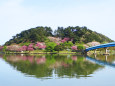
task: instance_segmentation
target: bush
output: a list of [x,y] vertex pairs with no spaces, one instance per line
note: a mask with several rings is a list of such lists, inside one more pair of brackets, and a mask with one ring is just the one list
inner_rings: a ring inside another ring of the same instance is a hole
[[28,42],[24,42],[26,43],[21,43],[20,46],[28,46],[32,43]]
[[78,50],[82,50],[85,49],[85,46],[81,45],[79,45],[77,46]]
[[54,50],[59,52],[60,51],[64,49],[62,45],[56,45],[54,49]]
[[57,44],[53,42],[49,42],[46,44],[47,48],[46,46],[46,51],[53,52],[56,45]]

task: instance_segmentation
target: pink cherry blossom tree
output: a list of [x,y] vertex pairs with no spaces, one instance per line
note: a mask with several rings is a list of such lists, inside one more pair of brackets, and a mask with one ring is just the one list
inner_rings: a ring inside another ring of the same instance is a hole
[[20,51],[21,46],[17,45],[9,45],[11,46],[7,46],[7,50],[10,51]]
[[27,48],[27,51],[33,51],[34,50],[33,45],[34,44],[30,44]]
[[41,42],[37,42],[36,46],[35,47],[39,49],[45,49],[46,47],[45,43]]
[[72,46],[71,49],[73,50],[77,50],[77,46]]
[[57,37],[48,37],[48,38],[51,42],[55,42],[57,45],[61,43],[61,38]]
[[27,49],[27,45],[26,47],[25,45],[21,47],[21,49],[22,51],[26,51]]
[[64,39],[60,41],[63,43],[70,40],[70,38],[64,38]]
[[100,43],[95,41],[91,42],[87,43],[87,44],[89,47],[93,46],[100,45]]

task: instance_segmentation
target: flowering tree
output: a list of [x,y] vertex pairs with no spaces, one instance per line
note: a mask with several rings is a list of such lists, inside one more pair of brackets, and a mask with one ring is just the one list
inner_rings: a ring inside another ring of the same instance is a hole
[[55,37],[48,37],[48,38],[51,42],[55,42],[58,46],[61,42],[61,38],[57,37],[59,38]]
[[10,51],[20,51],[21,46],[17,45],[9,45],[11,46],[7,46],[7,50]]
[[96,41],[92,42],[87,43],[87,44],[89,47],[99,45],[101,44],[98,42],[94,42]]
[[36,47],[40,49],[45,49],[46,47],[45,43],[41,42],[37,42]]
[[27,49],[27,45],[26,47],[25,45],[21,47],[21,49],[22,51],[26,51]]
[[63,43],[70,40],[70,38],[64,38],[64,39],[60,41]]
[[73,50],[77,50],[77,46],[72,46],[71,49]]
[[73,50],[77,50],[77,46],[72,46],[71,49]]
[[34,44],[30,44],[27,48],[27,51],[33,51],[34,50],[33,45]]

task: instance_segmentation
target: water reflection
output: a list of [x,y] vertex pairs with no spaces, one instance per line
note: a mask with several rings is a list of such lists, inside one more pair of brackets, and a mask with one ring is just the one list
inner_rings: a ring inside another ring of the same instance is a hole
[[90,56],[91,57],[87,56],[86,59],[88,60],[96,63],[97,64],[104,66],[108,66],[113,67],[115,68],[115,56],[113,55],[95,55],[97,54]]
[[3,59],[17,70],[20,71],[26,75],[32,76],[33,78],[33,76],[39,78],[51,78],[55,77],[62,78],[69,78],[67,77],[71,78],[76,77],[76,78],[85,77],[91,77],[91,73],[92,74],[99,69],[101,69],[104,67],[100,65],[88,60],[84,57],[80,56],[64,55],[60,55],[54,54],[52,55],[29,55],[31,56],[27,55],[7,55],[1,56]]

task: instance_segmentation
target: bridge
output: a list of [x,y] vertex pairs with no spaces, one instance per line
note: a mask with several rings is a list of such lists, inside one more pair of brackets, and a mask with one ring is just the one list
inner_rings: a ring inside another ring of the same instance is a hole
[[[105,54],[107,54],[107,48],[110,47],[115,47],[115,42],[110,42],[112,43],[108,43],[95,46],[91,47],[85,49],[84,52],[87,53],[89,51],[94,50],[101,48],[105,48]],[[95,51],[95,52],[96,52],[97,51]]]

